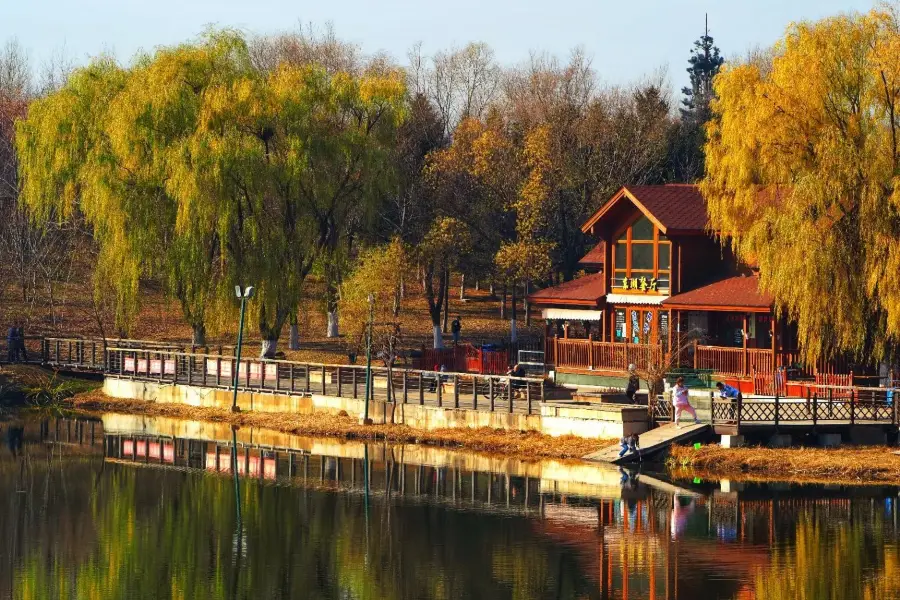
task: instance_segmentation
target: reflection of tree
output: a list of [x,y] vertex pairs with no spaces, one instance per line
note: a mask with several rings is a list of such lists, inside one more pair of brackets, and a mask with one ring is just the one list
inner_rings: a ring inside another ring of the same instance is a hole
[[[0,591],[10,584],[15,598],[232,598],[259,597],[393,599],[591,597],[597,593],[581,576],[569,552],[536,536],[525,520],[377,499],[370,507],[368,545],[361,497],[241,481],[243,551],[239,562],[233,487],[229,479],[155,468],[107,463],[101,473],[96,464],[80,463],[76,470],[54,468],[49,485],[51,500],[42,510],[29,511],[0,496],[0,514],[19,517],[18,529],[28,531],[31,538],[11,550],[12,562],[0,561]],[[0,539],[9,539],[15,519],[1,518]],[[0,488],[7,489],[14,475],[0,470]],[[67,489],[63,497],[61,479],[64,470]]]
[[848,522],[826,522],[805,512],[796,523],[794,543],[789,546],[774,548],[770,566],[758,573],[755,579],[756,597],[774,600],[813,600],[834,599],[843,600],[897,597],[900,592],[900,579],[895,568],[897,561],[896,553],[891,553],[888,561],[883,548],[883,531],[878,521],[867,523],[860,519]]

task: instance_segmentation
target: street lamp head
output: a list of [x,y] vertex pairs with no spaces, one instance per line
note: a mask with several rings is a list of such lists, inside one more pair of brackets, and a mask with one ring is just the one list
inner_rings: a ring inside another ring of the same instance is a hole
[[249,299],[253,297],[255,293],[255,289],[252,285],[242,289],[238,284],[235,288],[236,297],[240,299],[242,298]]

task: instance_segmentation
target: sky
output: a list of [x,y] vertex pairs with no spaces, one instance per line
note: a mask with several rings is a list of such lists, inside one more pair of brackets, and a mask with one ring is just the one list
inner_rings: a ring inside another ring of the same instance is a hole
[[708,14],[710,32],[726,57],[742,56],[751,48],[769,46],[781,36],[789,22],[817,18],[841,12],[870,10],[873,0],[520,0],[516,2],[505,0],[301,0],[0,0],[0,43],[15,37],[36,65],[61,52],[79,65],[98,53],[109,52],[126,62],[138,51],[193,39],[208,25],[235,27],[251,33],[277,33],[310,23],[321,28],[330,22],[340,38],[358,44],[365,53],[384,51],[403,63],[408,49],[420,41],[426,54],[479,40],[490,44],[501,64],[510,66],[525,61],[532,50],[566,57],[574,46],[583,46],[602,82],[622,86],[664,68],[675,90],[687,83],[686,64],[693,41],[703,33],[704,15]]

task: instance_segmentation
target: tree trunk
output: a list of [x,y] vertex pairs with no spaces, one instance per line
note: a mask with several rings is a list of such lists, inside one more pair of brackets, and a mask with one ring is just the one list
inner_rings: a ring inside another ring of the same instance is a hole
[[335,338],[339,337],[339,327],[338,312],[337,308],[332,309],[334,310],[329,310],[327,317],[327,338]]
[[500,315],[501,319],[506,319],[506,308],[507,294],[507,290],[506,286],[504,286],[501,298],[500,307]]
[[204,323],[201,323],[192,325],[192,346],[206,346],[206,329]]
[[460,283],[460,294],[459,298],[461,301],[466,299],[465,298],[465,274],[461,274]]
[[475,289],[476,291],[480,291],[480,280],[478,279],[476,279],[475,284]]
[[489,285],[489,294],[491,298],[495,298],[496,297],[495,290],[495,286],[493,280],[492,280]]
[[[441,349],[444,347],[441,327],[439,323],[433,323],[433,349]],[[424,365],[429,368],[430,368],[430,365]]]
[[449,267],[445,272],[444,276],[445,278],[444,287],[443,310],[442,332],[447,333],[448,329],[449,298],[450,276]]
[[299,350],[300,348],[299,326],[295,319],[295,321],[291,323],[289,333],[289,350]]
[[399,290],[401,300],[405,299],[406,295],[406,290],[405,279],[401,279],[400,284],[400,292]]
[[274,359],[277,349],[277,341],[278,341],[277,337],[272,339],[263,339],[261,343],[261,347],[260,358],[267,359]]
[[517,340],[517,313],[516,306],[517,302],[516,293],[516,284],[514,283],[511,287],[510,320],[510,341],[514,344]]

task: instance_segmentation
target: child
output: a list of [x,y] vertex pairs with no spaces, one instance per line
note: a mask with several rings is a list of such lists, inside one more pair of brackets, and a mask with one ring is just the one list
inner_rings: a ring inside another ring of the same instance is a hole
[[688,397],[688,390],[684,384],[684,377],[678,377],[673,392],[674,422],[676,427],[680,429],[679,420],[682,412],[686,411],[692,415],[696,424],[700,424],[694,409],[690,403]]
[[639,437],[637,434],[633,434],[629,436],[622,437],[620,441],[621,446],[621,450],[619,454],[619,458],[623,457],[629,450],[633,452],[637,452],[639,448]]

